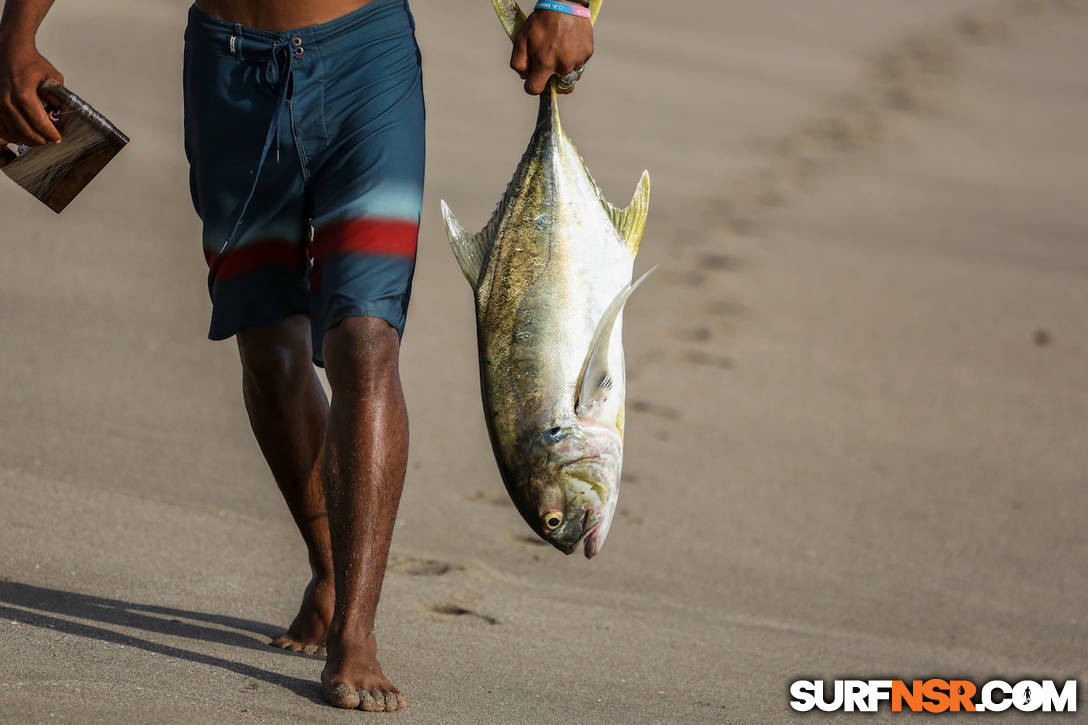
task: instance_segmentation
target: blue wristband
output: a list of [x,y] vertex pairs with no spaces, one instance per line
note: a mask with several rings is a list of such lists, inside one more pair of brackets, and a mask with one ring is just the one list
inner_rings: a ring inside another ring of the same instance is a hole
[[592,17],[589,8],[583,6],[557,0],[538,0],[533,10],[544,10],[573,15],[588,19]]

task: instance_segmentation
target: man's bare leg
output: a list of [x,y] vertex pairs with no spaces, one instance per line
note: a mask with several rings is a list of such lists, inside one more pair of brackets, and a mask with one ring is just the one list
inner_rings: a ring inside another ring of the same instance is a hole
[[324,493],[320,478],[321,454],[328,413],[328,403],[312,364],[309,318],[297,315],[271,327],[245,331],[237,336],[243,371],[243,394],[254,434],[307,546],[312,578],[305,591],[299,612],[285,634],[273,639],[269,644],[294,651],[317,652],[323,644],[333,612],[335,595],[330,540]]
[[373,627],[406,468],[408,441],[407,413],[398,371],[399,343],[396,331],[380,318],[352,316],[327,332],[324,341],[324,362],[333,393],[324,451],[324,484],[329,516],[335,577],[336,605],[327,638],[328,658],[321,677],[325,698],[337,707],[392,711],[404,707],[404,698],[383,673],[376,657],[377,647]]

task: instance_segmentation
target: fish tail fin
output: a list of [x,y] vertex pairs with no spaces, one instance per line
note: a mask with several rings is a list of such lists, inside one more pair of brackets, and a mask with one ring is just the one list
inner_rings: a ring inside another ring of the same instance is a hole
[[551,127],[555,129],[557,136],[562,134],[562,124],[559,116],[558,101],[558,94],[556,86],[557,80],[553,77],[548,83],[546,90],[540,94],[540,99],[537,122],[537,126],[550,123]]
[[[494,8],[504,29],[509,37],[513,39],[517,32],[526,20],[526,16],[519,6],[516,0],[492,0]],[[590,0],[591,22],[595,22],[603,0]]]
[[493,6],[505,31],[512,41],[521,25],[526,21],[526,16],[515,0],[493,0]]

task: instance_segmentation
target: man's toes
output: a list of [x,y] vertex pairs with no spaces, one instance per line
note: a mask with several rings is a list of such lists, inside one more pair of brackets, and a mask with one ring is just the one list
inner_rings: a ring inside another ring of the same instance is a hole
[[373,697],[377,711],[386,711],[385,691],[381,689],[376,688],[369,691]]
[[302,649],[302,645],[294,640],[286,636],[282,636],[274,639],[269,642],[270,646],[290,651],[298,652]]
[[384,696],[385,710],[388,712],[392,712],[400,708],[397,697],[397,693],[390,691],[385,691]]
[[385,711],[384,698],[380,690],[359,690],[360,701],[359,708],[365,711],[372,712]]
[[347,709],[353,709],[361,706],[361,702],[360,693],[353,688],[346,684],[339,684],[331,687],[323,686],[323,693],[327,702],[335,707]]
[[315,655],[319,653],[322,647],[316,644],[312,644],[302,647],[301,651],[306,654],[311,655]]

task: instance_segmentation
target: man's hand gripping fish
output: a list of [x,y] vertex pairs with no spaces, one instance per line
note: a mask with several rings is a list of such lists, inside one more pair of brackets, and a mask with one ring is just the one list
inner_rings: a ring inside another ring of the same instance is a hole
[[[559,122],[554,77],[541,99],[536,129],[514,176],[488,225],[477,235],[468,235],[443,200],[441,209],[454,253],[475,294],[482,391],[486,422],[505,486],[519,511],[535,533],[568,555],[583,541],[585,556],[592,557],[601,550],[617,506],[623,453],[625,374],[621,335],[623,306],[644,277],[632,284],[632,268],[648,215],[649,175],[644,172],[630,206],[621,210],[609,205]],[[510,37],[526,18],[513,0],[492,0]],[[594,20],[601,1],[590,4]]]

